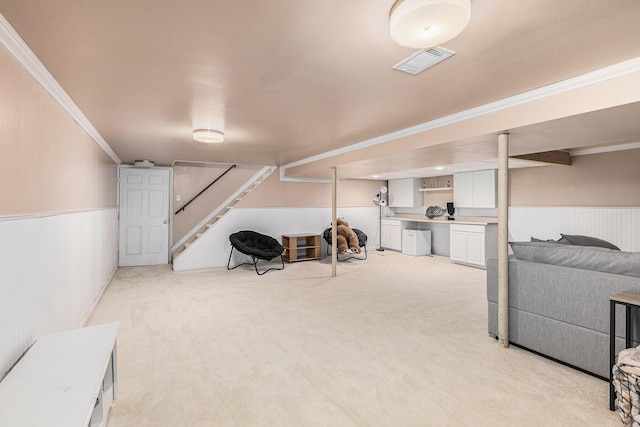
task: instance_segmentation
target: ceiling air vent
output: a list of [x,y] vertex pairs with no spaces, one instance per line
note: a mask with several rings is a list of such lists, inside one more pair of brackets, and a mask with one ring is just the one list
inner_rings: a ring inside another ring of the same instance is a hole
[[419,51],[404,60],[393,67],[393,69],[414,75],[419,73],[454,55],[456,52],[440,47],[435,47],[420,51]]

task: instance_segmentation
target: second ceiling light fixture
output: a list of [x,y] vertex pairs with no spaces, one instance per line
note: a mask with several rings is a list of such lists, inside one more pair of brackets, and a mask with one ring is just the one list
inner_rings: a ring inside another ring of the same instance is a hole
[[391,9],[390,16],[390,35],[395,42],[402,46],[418,49],[423,49],[440,45],[452,39],[461,33],[469,23],[471,15],[471,0],[398,0]]

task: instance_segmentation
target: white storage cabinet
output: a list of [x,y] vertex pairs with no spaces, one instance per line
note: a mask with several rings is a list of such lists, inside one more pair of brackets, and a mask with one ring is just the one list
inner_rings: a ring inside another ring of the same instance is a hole
[[381,246],[384,248],[398,251],[402,251],[402,238],[401,221],[395,220],[381,220]]
[[431,230],[422,230],[406,229],[402,231],[402,253],[405,254],[415,256],[425,256],[431,254]]
[[422,206],[422,195],[419,191],[421,187],[421,179],[417,178],[409,178],[403,179],[389,180],[389,207],[418,207]]
[[479,225],[451,224],[450,229],[450,259],[455,262],[477,266],[486,267],[485,252],[485,226]]
[[463,172],[454,174],[454,203],[455,207],[470,208],[496,208],[496,170],[491,170],[487,170],[468,172]]

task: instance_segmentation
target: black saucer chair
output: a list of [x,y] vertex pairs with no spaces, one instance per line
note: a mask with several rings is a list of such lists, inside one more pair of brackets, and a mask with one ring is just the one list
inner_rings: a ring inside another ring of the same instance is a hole
[[[251,230],[242,230],[230,235],[229,239],[232,246],[227,266],[228,271],[234,269],[242,265],[253,265],[257,274],[261,275],[271,270],[280,270],[284,269],[284,262],[282,256],[284,249],[282,245],[274,238]],[[270,261],[279,256],[283,267],[277,268],[273,267],[259,273],[257,266],[258,260]],[[252,262],[247,262],[239,264],[233,267],[229,267],[232,255],[234,249],[252,258]]]
[[[345,261],[351,259],[366,260],[368,255],[366,246],[368,237],[364,232],[355,228],[351,228],[356,234],[358,238],[359,244],[364,253],[364,257],[360,254],[338,254],[337,261]],[[323,233],[323,238],[327,243],[327,255],[330,255],[330,250],[332,243],[331,232],[332,228],[327,228]]]

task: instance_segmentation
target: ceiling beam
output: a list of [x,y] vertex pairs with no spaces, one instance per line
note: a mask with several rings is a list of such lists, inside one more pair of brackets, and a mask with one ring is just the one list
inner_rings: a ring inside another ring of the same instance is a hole
[[558,151],[552,151],[515,156],[511,156],[512,158],[519,159],[535,161],[547,163],[566,165],[571,165],[571,157],[568,151]]

